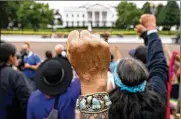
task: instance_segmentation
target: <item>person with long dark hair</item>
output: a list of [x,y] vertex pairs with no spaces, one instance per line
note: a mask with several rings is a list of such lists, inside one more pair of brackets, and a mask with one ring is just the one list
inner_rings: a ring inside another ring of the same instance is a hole
[[110,92],[110,96],[112,104],[109,110],[109,119],[165,119],[165,115],[167,100],[167,90],[168,72],[168,68],[164,54],[161,41],[157,33],[156,26],[156,19],[154,15],[146,14],[141,17],[140,22],[141,20],[141,25],[147,29],[148,41],[147,60],[148,68],[148,72],[146,67],[141,62],[134,59],[125,59],[121,60],[117,66],[114,71],[114,78],[117,88],[116,88]]
[[20,72],[13,69],[13,65],[16,65],[16,50],[15,46],[9,43],[3,42],[0,45],[0,115],[1,119],[25,119],[26,117],[26,110],[27,102],[31,92],[31,90],[28,84],[26,77]]

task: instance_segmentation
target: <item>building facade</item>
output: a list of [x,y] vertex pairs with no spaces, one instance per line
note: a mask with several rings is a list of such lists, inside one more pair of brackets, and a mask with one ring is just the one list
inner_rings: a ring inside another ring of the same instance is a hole
[[86,5],[78,7],[72,7],[64,8],[64,13],[62,17],[63,22],[63,26],[66,27],[88,27],[88,25],[91,25],[93,27],[114,27],[117,17],[116,8],[111,6],[107,6],[99,4],[90,5],[86,4]]

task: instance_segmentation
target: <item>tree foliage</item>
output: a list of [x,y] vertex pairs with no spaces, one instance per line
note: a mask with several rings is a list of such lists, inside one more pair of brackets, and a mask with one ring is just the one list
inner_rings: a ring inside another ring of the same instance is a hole
[[27,1],[1,1],[0,7],[1,7],[0,13],[0,17],[2,20],[1,24],[1,28],[7,28],[9,23],[12,23],[13,26],[11,27],[17,27],[20,23],[22,28],[33,28],[34,30],[38,30],[39,28],[43,28],[47,27],[47,24],[49,24],[53,22],[54,18],[53,10],[50,9],[48,5],[49,4],[38,3],[34,1],[29,0]]
[[18,16],[18,19],[20,23],[21,23],[23,27],[30,27],[34,29],[35,30],[40,29],[38,28],[43,27],[52,22],[54,18],[53,14],[53,10],[50,10],[48,4],[37,3],[35,2],[29,1],[27,2],[23,2],[20,6],[20,7],[17,12]]
[[20,1],[0,1],[0,12],[1,24],[1,28],[7,28],[9,23],[11,22],[15,25],[13,26],[17,26],[17,16],[16,11],[18,10],[20,3]]
[[143,5],[142,10],[144,14],[146,14],[144,13],[151,14],[151,6],[150,8],[151,4],[148,2],[147,2]]
[[142,13],[141,9],[138,9],[135,4],[126,2],[122,2],[117,6],[117,10],[118,18],[116,22],[116,26],[120,28],[128,28],[132,25],[134,25],[138,23],[139,21],[139,17],[140,17]]
[[163,16],[162,20],[163,18],[162,24],[165,28],[166,30],[170,30],[171,26],[177,25],[178,27],[180,24],[180,10],[178,5],[176,1],[168,1],[166,6],[165,7],[164,11],[163,9],[162,12]]
[[157,7],[156,17],[157,19],[157,25],[161,26],[162,24],[163,26],[163,20],[164,16],[165,6],[161,4],[160,3]]

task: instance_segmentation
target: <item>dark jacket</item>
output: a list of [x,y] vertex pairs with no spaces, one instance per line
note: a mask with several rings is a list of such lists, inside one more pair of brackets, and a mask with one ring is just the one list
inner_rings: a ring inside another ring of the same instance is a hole
[[[165,56],[163,50],[162,44],[160,39],[157,33],[151,33],[148,37],[147,62],[149,74],[148,88],[151,90],[152,90],[158,94],[161,99],[163,104],[165,104],[162,106],[165,106],[161,111],[162,113],[160,118],[158,119],[165,119],[165,114],[166,108],[165,108],[167,103],[167,90],[168,72],[168,68]],[[148,119],[151,117],[144,117],[144,119]],[[158,118],[153,118],[156,119]]]
[[0,118],[3,119],[25,119],[26,117],[26,112],[27,102],[30,95],[31,91],[26,78],[25,77],[21,72],[15,70],[11,67],[10,66],[6,66],[2,68],[0,68]]
[[162,99],[164,102],[165,104],[167,100],[167,90],[168,72],[168,68],[165,56],[163,50],[162,44],[160,39],[157,33],[153,33],[149,35],[148,36],[148,46],[147,59],[149,75],[149,81],[148,86],[150,90],[154,90]]

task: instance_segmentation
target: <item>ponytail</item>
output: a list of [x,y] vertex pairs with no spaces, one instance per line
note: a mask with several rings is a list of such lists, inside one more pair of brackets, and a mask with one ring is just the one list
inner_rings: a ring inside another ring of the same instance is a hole
[[109,119],[148,119],[164,119],[165,115],[166,114],[162,111],[166,108],[162,106],[166,104],[162,104],[160,99],[158,95],[154,92],[149,90],[146,88],[144,92],[130,93],[126,91],[122,91],[118,88],[117,88],[110,92],[110,96],[112,103],[112,105],[109,110]]

